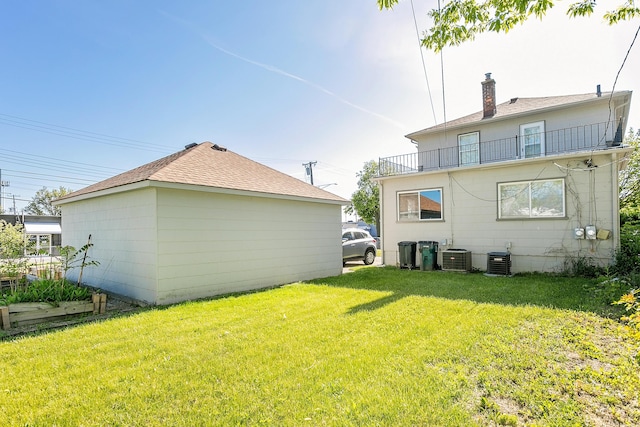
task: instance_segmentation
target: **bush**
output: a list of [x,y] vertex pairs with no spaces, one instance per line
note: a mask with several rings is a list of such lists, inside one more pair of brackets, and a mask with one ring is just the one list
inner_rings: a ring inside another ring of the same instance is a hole
[[628,275],[632,273],[640,274],[640,223],[626,222],[621,228],[620,236],[621,244],[620,250],[615,253],[615,262],[614,266],[615,272],[619,275]]
[[633,225],[640,225],[640,207],[636,206],[628,206],[620,209],[620,220],[621,226],[628,225],[626,224]]
[[598,266],[592,258],[583,256],[578,256],[576,257],[566,257],[564,264],[564,274],[569,276],[591,278],[596,278],[605,274],[606,270],[604,267]]
[[640,300],[637,298],[640,293],[640,289],[634,289],[620,298],[615,304],[623,305],[628,314],[620,319],[626,323],[627,329],[631,336],[639,340],[640,340]]

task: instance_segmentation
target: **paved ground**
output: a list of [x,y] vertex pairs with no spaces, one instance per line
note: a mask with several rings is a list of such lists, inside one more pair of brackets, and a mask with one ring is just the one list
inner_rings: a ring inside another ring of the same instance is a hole
[[[361,261],[354,261],[352,262],[347,262],[343,269],[342,273],[344,274],[352,271],[354,271],[350,269],[353,267],[358,267],[366,265]],[[382,261],[380,256],[376,257],[374,263],[371,265],[375,266],[379,266],[382,265]]]

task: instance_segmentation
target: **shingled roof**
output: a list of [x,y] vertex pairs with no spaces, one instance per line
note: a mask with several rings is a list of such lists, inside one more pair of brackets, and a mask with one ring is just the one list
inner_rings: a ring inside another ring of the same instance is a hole
[[[407,138],[412,139],[418,136],[438,132],[447,129],[453,129],[476,123],[479,124],[485,122],[500,120],[524,114],[528,114],[589,102],[600,101],[607,102],[612,94],[603,92],[600,97],[595,93],[572,95],[548,97],[520,98],[513,98],[496,106],[496,112],[491,118],[483,118],[483,111],[478,112],[453,120],[406,135]],[[618,91],[613,93],[613,98],[630,94],[630,91]]]
[[348,204],[347,200],[295,178],[218,146],[210,142],[203,142],[180,151],[163,158],[68,194],[57,200],[60,201],[145,181],[212,187],[225,189],[322,200]]

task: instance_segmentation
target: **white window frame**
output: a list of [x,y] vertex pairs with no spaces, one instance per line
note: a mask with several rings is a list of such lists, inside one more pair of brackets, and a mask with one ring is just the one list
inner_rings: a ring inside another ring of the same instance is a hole
[[[564,178],[498,183],[497,194],[498,192],[498,219],[540,219],[549,218],[553,219],[566,218],[566,199],[565,182]],[[560,203],[554,206],[550,205],[544,207],[541,203],[553,196],[561,198]],[[535,194],[544,191],[548,192],[548,195],[542,194]],[[552,191],[548,191],[548,186]]]
[[480,138],[479,131],[476,131],[458,135],[459,162],[460,166],[479,165],[479,144]]
[[[397,222],[414,222],[437,221],[443,221],[444,219],[442,204],[443,193],[442,188],[429,188],[425,189],[399,192],[397,194]],[[428,216],[422,209],[420,196],[435,203],[439,203],[439,217]],[[406,203],[406,209],[401,211]]]
[[[527,158],[545,156],[545,121],[539,121],[520,125],[520,140],[521,158]],[[531,150],[530,148],[536,146],[539,148],[536,150]],[[530,132],[534,129],[534,133]]]

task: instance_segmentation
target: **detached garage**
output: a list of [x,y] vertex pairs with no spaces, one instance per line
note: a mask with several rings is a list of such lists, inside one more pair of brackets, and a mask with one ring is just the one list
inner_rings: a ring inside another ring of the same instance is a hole
[[[153,304],[161,305],[227,293],[243,291],[340,274],[342,270],[341,233],[341,207],[349,202],[342,198],[208,142],[188,145],[184,150],[67,195],[54,203],[62,209],[62,244],[80,248],[91,238],[90,258],[101,264],[84,269],[82,280],[86,284]],[[77,279],[78,270],[68,272],[72,280]]]

